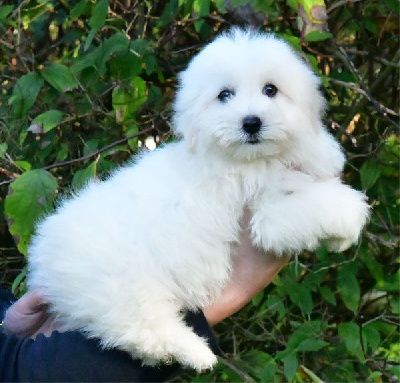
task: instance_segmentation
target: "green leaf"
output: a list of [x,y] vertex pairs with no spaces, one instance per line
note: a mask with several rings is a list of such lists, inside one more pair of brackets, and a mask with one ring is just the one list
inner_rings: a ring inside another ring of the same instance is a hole
[[66,92],[71,90],[77,87],[78,83],[72,74],[70,69],[63,64],[53,63],[42,71],[42,75],[48,83],[60,92]]
[[360,328],[356,323],[352,322],[344,323],[339,324],[338,328],[338,332],[340,337],[344,343],[348,351],[358,359],[361,363],[365,363],[365,359],[364,357],[360,340]]
[[123,51],[128,52],[130,48],[133,49],[134,44],[136,41],[131,43],[129,39],[125,35],[121,33],[117,33],[106,40],[91,52],[80,57],[76,61],[71,67],[71,72],[76,75],[80,72],[86,68],[93,66],[98,72],[101,75],[106,72],[106,63],[110,58],[113,53]]
[[273,357],[267,353],[257,350],[251,350],[243,355],[243,360],[247,362],[252,368],[257,376],[259,382],[271,382],[275,381],[275,375],[277,371],[277,365]]
[[4,158],[6,157],[6,153],[8,148],[8,144],[6,143],[0,143],[0,158]]
[[350,310],[355,313],[357,311],[360,299],[360,288],[359,283],[356,277],[356,271],[353,266],[349,264],[342,267],[338,270],[337,287],[340,295],[346,307]]
[[313,303],[312,299],[311,290],[305,286],[301,284],[293,284],[293,288],[289,288],[289,296],[291,301],[300,308],[305,315],[311,314],[313,307]]
[[299,1],[297,0],[287,0],[287,5],[295,11],[299,10],[298,9],[298,5]]
[[[202,18],[210,14],[210,0],[194,0],[193,5],[193,11],[195,15],[199,18]],[[197,21],[194,24],[196,32],[199,33],[201,29],[204,22],[202,19]]]
[[254,306],[258,306],[259,304],[262,300],[264,296],[264,291],[262,290],[252,298],[251,303]]
[[94,8],[92,12],[92,15],[89,21],[89,24],[92,29],[97,29],[97,30],[103,27],[107,16],[108,10],[108,0],[102,0],[98,1]]
[[5,6],[0,6],[0,24],[2,23],[6,25],[9,25],[15,28],[18,28],[17,24],[15,22],[9,15],[14,9],[14,5],[7,5]]
[[360,169],[360,175],[362,188],[364,191],[370,189],[376,182],[379,178],[381,174],[381,170],[379,165],[373,161],[366,161],[362,166]]
[[71,9],[70,14],[71,19],[73,20],[80,17],[86,10],[88,0],[81,0]]
[[13,282],[11,289],[11,292],[16,296],[17,296],[18,290],[21,290],[21,284],[23,284],[23,280],[24,281],[27,274],[27,269],[25,266],[20,273],[17,276]]
[[31,123],[40,125],[45,133],[49,131],[58,125],[62,119],[63,115],[62,111],[56,110],[50,110],[48,111],[43,113],[37,116]]
[[334,293],[328,287],[324,286],[320,286],[319,290],[324,300],[333,305],[336,306],[336,301]]
[[[316,321],[310,321],[302,323],[293,333],[290,337],[288,341],[288,348],[291,350],[296,350],[301,344],[307,340],[313,339],[317,339],[323,332],[327,327],[327,323],[323,321],[314,320]],[[302,347],[306,347],[307,343],[306,344]]]
[[314,31],[309,32],[305,37],[305,40],[309,42],[316,42],[326,40],[332,38],[332,34],[328,32],[322,32],[314,30]]
[[8,15],[13,11],[14,7],[13,5],[8,5],[4,6],[0,6],[0,21],[6,20]]
[[91,19],[90,17],[89,23],[91,30],[89,35],[85,43],[84,50],[86,51],[91,43],[96,32],[104,26],[108,12],[108,0],[99,0],[93,9]]
[[368,249],[364,251],[361,251],[361,256],[360,258],[376,281],[378,283],[384,279],[384,274],[383,265],[378,262],[377,260],[372,257]]
[[301,342],[297,348],[298,351],[308,352],[311,351],[317,351],[329,345],[329,343],[319,339],[305,339],[305,340]]
[[124,122],[134,118],[135,114],[140,107],[146,102],[147,98],[147,87],[145,81],[140,78],[141,77],[137,77],[132,80],[130,84],[123,86],[117,87],[113,90],[112,97],[112,102],[113,108],[116,112],[116,117],[119,122]]
[[21,169],[25,171],[31,170],[32,166],[29,162],[20,160],[16,161],[15,160],[14,164]]
[[44,82],[40,75],[35,72],[29,72],[28,74],[24,75],[18,80],[13,89],[12,97],[11,95],[8,103],[12,106],[12,110],[15,117],[20,118],[24,117],[28,112],[34,104],[39,92],[42,87]]
[[382,291],[394,292],[398,292],[399,291],[400,279],[400,270],[398,270],[395,273],[384,277],[384,279],[379,281],[376,285],[375,288]]
[[282,360],[284,364],[284,373],[286,377],[289,382],[292,382],[296,374],[298,366],[298,360],[296,354],[292,353],[283,358]]
[[142,69],[143,59],[136,54],[130,51],[122,51],[117,53],[110,59],[110,73],[113,78],[124,79],[133,78],[137,76],[141,73]]
[[180,10],[180,5],[178,4],[178,0],[171,0],[164,6],[163,11],[157,23],[158,28],[159,27],[163,27],[169,24],[175,20],[176,20]]
[[379,331],[375,328],[375,324],[374,323],[370,323],[362,327],[362,333],[363,341],[368,344],[371,348],[373,353],[377,350],[381,342],[381,339]]
[[96,178],[97,174],[97,170],[98,162],[100,157],[97,158],[99,159],[97,159],[84,169],[82,169],[76,172],[72,180],[72,184],[71,186],[74,192],[76,192],[85,187],[88,183]]
[[10,193],[5,200],[5,211],[8,218],[11,222],[10,229],[10,233],[14,236],[18,238],[18,248],[23,254],[27,255],[27,247],[31,236],[34,230],[35,223],[42,217],[53,209],[53,202],[56,195],[58,185],[56,179],[47,171],[40,169],[27,171],[10,184]]

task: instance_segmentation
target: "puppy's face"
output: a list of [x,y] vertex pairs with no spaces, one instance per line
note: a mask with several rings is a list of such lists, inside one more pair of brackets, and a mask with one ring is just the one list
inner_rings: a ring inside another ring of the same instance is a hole
[[271,156],[288,155],[301,142],[316,134],[321,128],[320,118],[324,108],[324,100],[318,90],[319,80],[300,58],[283,42],[270,35],[258,35],[234,29],[230,35],[223,35],[209,45],[193,59],[187,70],[180,75],[181,84],[175,103],[175,130],[182,135],[194,151],[217,151],[224,155],[238,159],[249,160]]

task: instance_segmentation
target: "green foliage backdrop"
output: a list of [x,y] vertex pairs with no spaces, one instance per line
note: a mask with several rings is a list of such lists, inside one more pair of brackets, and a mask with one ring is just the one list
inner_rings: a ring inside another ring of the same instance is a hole
[[399,4],[397,0],[278,0],[172,0],[168,1],[102,0],[5,0],[0,7],[0,194],[1,283],[18,294],[24,293],[24,271],[26,248],[36,220],[51,209],[57,196],[80,188],[88,179],[105,174],[126,160],[151,138],[156,144],[170,140],[170,110],[177,74],[194,54],[217,33],[233,24],[253,23],[265,30],[275,32],[290,42],[323,78],[324,91],[330,104],[325,123],[341,142],[349,159],[343,176],[346,182],[365,191],[373,208],[372,218],[359,245],[342,254],[328,254],[324,249],[304,254],[285,268],[270,287],[256,297],[244,310],[215,328],[228,357],[221,360],[213,372],[199,376],[188,373],[178,378],[185,381],[342,382],[358,381],[381,382],[398,382],[400,353],[398,324],[399,320],[399,191],[398,187],[399,163]]

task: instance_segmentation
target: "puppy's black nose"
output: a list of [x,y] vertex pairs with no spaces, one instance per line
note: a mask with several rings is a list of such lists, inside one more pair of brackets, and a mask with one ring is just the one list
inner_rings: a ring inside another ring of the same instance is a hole
[[260,130],[262,123],[260,118],[256,116],[248,116],[243,119],[243,130],[247,133],[251,134],[255,134]]

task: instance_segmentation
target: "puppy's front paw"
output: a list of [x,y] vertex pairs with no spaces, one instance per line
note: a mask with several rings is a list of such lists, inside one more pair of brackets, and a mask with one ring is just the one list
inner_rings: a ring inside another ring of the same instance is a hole
[[188,362],[189,366],[197,370],[197,372],[204,372],[204,371],[212,369],[213,367],[217,362],[217,357],[209,350],[206,352],[202,352],[201,356],[198,354],[193,356],[192,360],[188,360]]
[[203,372],[210,369],[217,363],[217,358],[206,344],[202,342],[196,342],[196,344],[192,344],[190,350],[181,350],[175,354],[176,359],[182,364],[195,369],[198,372]]
[[326,214],[326,219],[322,226],[325,233],[323,241],[331,251],[340,252],[345,250],[357,242],[364,227],[369,217],[369,207],[365,200],[365,196],[349,188],[347,190],[347,195],[341,196],[343,198],[337,198],[335,209],[332,210],[332,214]]

